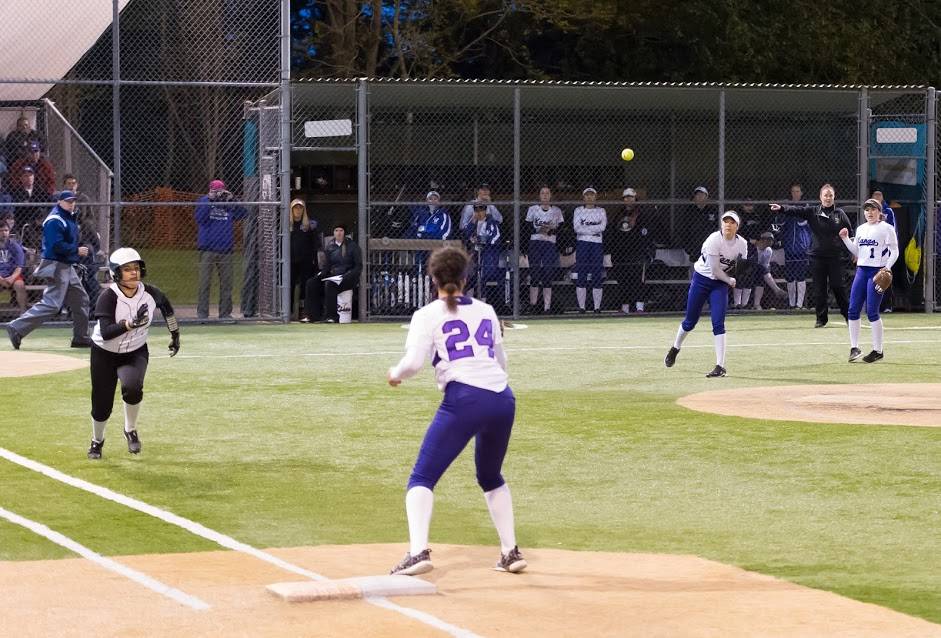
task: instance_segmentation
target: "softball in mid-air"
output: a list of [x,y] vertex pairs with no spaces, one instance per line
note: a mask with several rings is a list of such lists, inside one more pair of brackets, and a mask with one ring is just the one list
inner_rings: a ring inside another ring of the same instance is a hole
[[624,148],[621,152],[621,158],[625,161],[631,161],[634,157],[634,153],[633,149],[629,148]]

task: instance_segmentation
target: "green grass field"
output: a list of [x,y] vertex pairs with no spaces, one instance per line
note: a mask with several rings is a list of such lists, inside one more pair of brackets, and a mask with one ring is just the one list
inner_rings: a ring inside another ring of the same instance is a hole
[[[681,395],[708,389],[740,388],[740,400],[747,403],[760,387],[810,383],[941,382],[941,320],[932,316],[894,314],[886,317],[886,360],[873,365],[847,363],[846,328],[812,329],[813,316],[730,317],[727,379],[705,379],[714,362],[708,319],[688,338],[675,368],[665,369],[661,360],[676,330],[677,317],[528,322],[528,329],[508,331],[506,341],[519,412],[504,474],[514,491],[520,546],[699,555],[941,622],[941,428],[829,425],[714,416],[689,411],[673,403]],[[143,455],[129,456],[121,435],[123,416],[118,397],[101,463],[84,458],[90,434],[88,370],[3,380],[6,408],[0,446],[191,519],[257,547],[407,541],[403,488],[427,423],[440,400],[429,369],[395,390],[385,384],[385,371],[402,350],[406,333],[399,324],[183,327],[181,355],[171,360],[164,355],[168,337],[162,329],[152,330],[152,356],[140,421]],[[177,528],[0,460],[0,506],[45,524],[104,555],[209,550],[217,547]],[[467,450],[438,486],[431,537],[434,542],[497,544],[475,477]],[[64,557],[67,551],[0,519],[0,560],[23,560]],[[88,357],[68,348],[68,331],[50,328],[31,334],[22,348]],[[869,329],[863,328],[863,350],[869,346]]]

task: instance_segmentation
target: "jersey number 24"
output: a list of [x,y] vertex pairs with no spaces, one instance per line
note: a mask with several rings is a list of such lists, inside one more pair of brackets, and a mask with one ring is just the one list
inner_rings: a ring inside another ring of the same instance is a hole
[[[463,320],[452,320],[444,323],[441,330],[447,335],[446,346],[449,360],[451,361],[474,356],[474,347],[469,342],[471,338],[468,325]],[[481,346],[486,346],[489,357],[494,358],[493,326],[491,319],[483,319],[474,334],[474,339]]]

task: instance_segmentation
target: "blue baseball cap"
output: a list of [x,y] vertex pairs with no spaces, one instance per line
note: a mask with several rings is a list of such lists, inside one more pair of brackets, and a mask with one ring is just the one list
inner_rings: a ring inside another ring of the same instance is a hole
[[76,195],[73,191],[69,190],[64,190],[60,192],[57,201],[73,201],[76,199]]

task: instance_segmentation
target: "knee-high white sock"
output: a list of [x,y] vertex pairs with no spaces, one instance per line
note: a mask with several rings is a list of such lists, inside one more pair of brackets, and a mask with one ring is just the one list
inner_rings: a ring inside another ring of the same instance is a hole
[[733,303],[736,305],[740,305],[743,303],[742,299],[743,297],[742,290],[736,287],[733,291]]
[[539,289],[538,287],[530,287],[529,293],[530,305],[534,307],[538,299]]
[[599,288],[593,288],[592,293],[594,305],[594,310],[600,310],[602,301],[603,289]]
[[673,347],[680,349],[684,340],[689,333],[683,329],[681,324],[678,330]]
[[797,284],[797,296],[796,305],[803,308],[806,292],[806,281],[798,281]]
[[764,292],[764,287],[756,287],[754,290],[753,308],[757,310],[761,308],[761,304]]
[[854,320],[848,320],[850,342],[851,348],[858,348],[860,332],[861,321],[858,319]]
[[491,517],[499,537],[502,553],[506,554],[517,545],[515,533],[513,508],[511,494],[507,484],[485,493],[484,494]]
[[543,295],[544,309],[547,311],[551,309],[552,293],[552,287],[542,288]]
[[101,443],[104,439],[105,428],[108,421],[97,421],[92,418],[93,432],[93,440]]
[[576,287],[576,296],[577,302],[579,309],[583,310],[585,309],[587,293],[586,288],[582,287]]
[[410,544],[410,554],[414,556],[428,548],[428,537],[433,508],[434,496],[431,490],[423,486],[414,486],[406,492],[406,510],[409,528]]
[[724,333],[719,335],[714,335],[714,342],[716,355],[717,365],[724,367],[725,366],[726,350],[726,334]]
[[133,405],[124,402],[125,428],[126,433],[137,429],[137,420],[141,404],[140,403]]
[[751,296],[752,290],[751,288],[742,289],[742,304],[747,306],[749,302]]
[[787,281],[786,286],[787,289],[789,306],[793,307],[797,304],[796,300],[797,290],[797,282]]
[[881,353],[883,350],[884,332],[883,321],[880,319],[871,323],[873,347],[873,349]]

